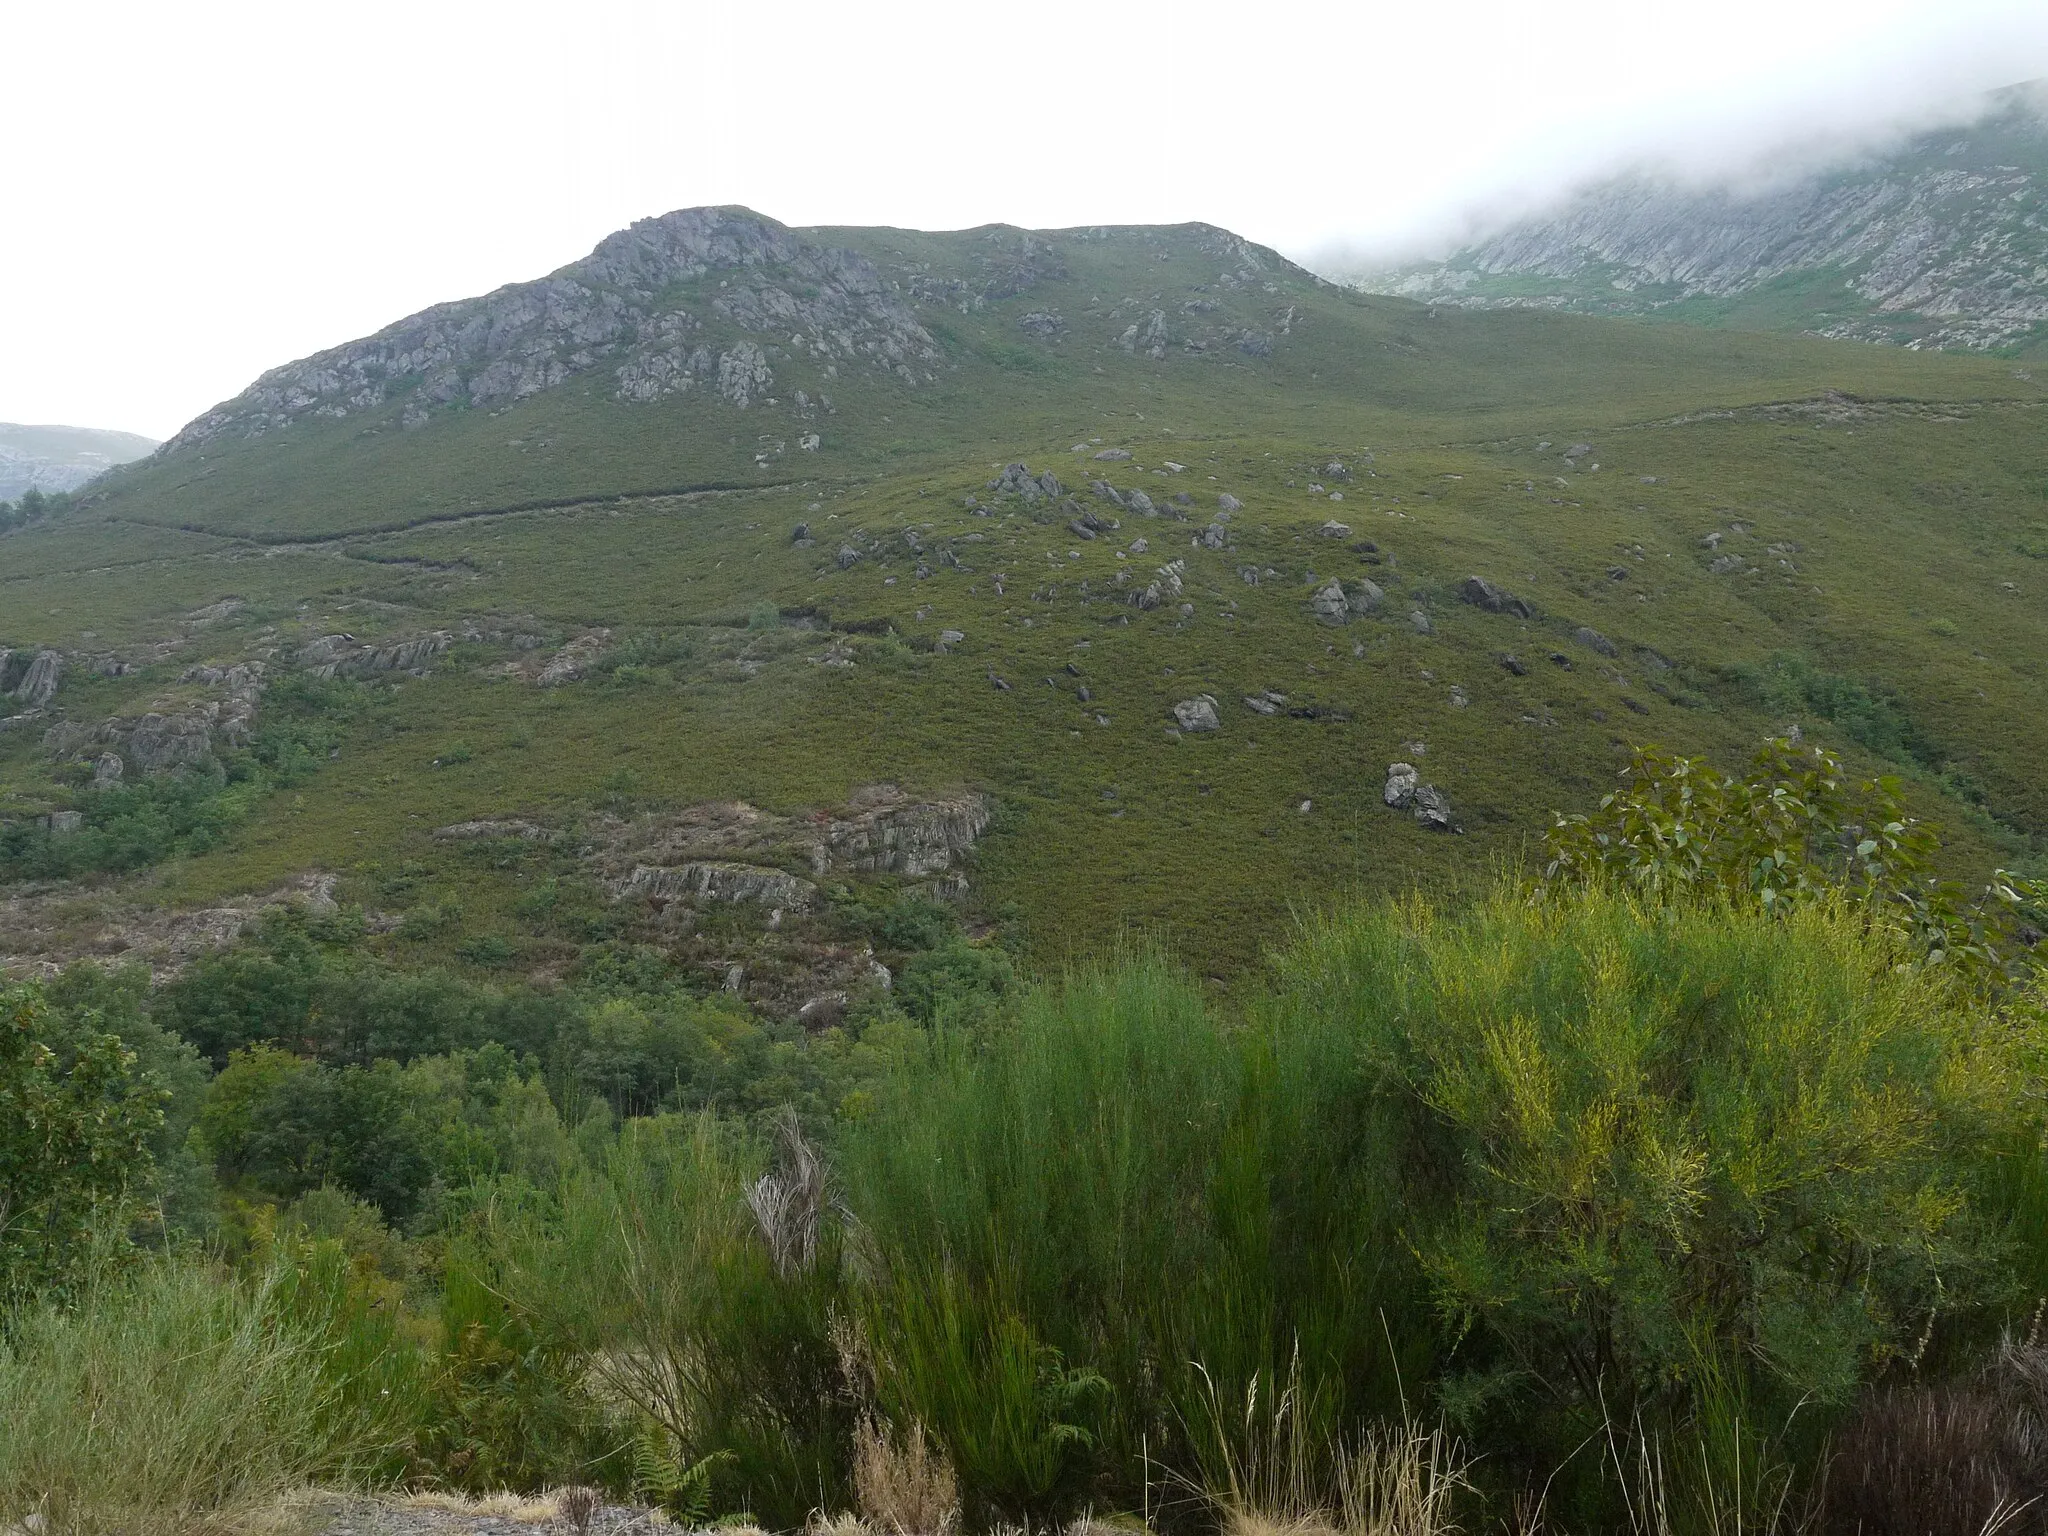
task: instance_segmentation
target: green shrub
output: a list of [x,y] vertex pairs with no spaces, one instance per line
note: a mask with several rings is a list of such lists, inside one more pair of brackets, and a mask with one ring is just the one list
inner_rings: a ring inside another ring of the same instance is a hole
[[145,1187],[151,1167],[149,1142],[162,1123],[166,1091],[137,1069],[135,1056],[114,1035],[92,1034],[76,1042],[62,1061],[44,1042],[50,1020],[39,987],[27,986],[0,991],[0,1309],[68,1286],[89,1253],[96,1225],[126,1219],[133,1198]]
[[1843,1405],[1887,1363],[1911,1358],[1934,1322],[2004,1293],[1997,1231],[1971,1203],[1973,1167],[2035,1116],[2026,1095],[2042,1021],[1963,1004],[1927,969],[1901,966],[1902,943],[1842,901],[1811,900],[1784,914],[1707,900],[1662,907],[1599,885],[1533,902],[1511,888],[1462,913],[1415,901],[1329,920],[1285,965],[1293,1005],[1342,1020],[1370,1065],[1377,1095],[1398,1116],[1404,1238],[1421,1260],[1454,1352],[1443,1398],[1459,1416],[1513,1438],[1516,1415],[1552,1413],[1581,1435],[1602,1421],[1783,1426],[1798,1405]]
[[1607,795],[1591,815],[1559,816],[1549,834],[1545,883],[1563,890],[1611,881],[1657,902],[1707,898],[1777,913],[1816,901],[1851,900],[1906,943],[1915,963],[1941,967],[1969,991],[1990,992],[2039,973],[2025,936],[2027,910],[2048,904],[2048,886],[2001,871],[1975,896],[1932,873],[1940,841],[1934,828],[1907,815],[1894,777],[1855,783],[1833,754],[1780,739],[1764,744],[1747,778],[1725,777],[1701,759],[1686,759],[1645,747],[1635,753],[1621,789]]
[[880,1401],[900,1423],[923,1422],[956,1463],[971,1510],[1015,1516],[1057,1513],[1088,1491],[1139,1502],[1138,1468],[1208,1484],[1218,1436],[1200,1417],[1208,1380],[1234,1401],[1275,1391],[1298,1354],[1319,1433],[1399,1406],[1399,1371],[1424,1379],[1430,1356],[1412,1269],[1394,1237],[1395,1196],[1351,1043],[1313,1018],[1276,1018],[1242,1031],[1215,1018],[1192,983],[1155,961],[1022,996],[1014,1023],[975,1037],[949,1030],[874,1087],[871,1107],[843,1138],[846,1184],[873,1258],[864,1303]]
[[767,1164],[763,1148],[740,1128],[705,1117],[665,1116],[630,1122],[597,1166],[574,1170],[560,1187],[558,1215],[529,1207],[501,1211],[493,1232],[505,1295],[547,1335],[572,1342],[609,1392],[660,1428],[682,1470],[719,1457],[713,1485],[721,1508],[750,1510],[773,1528],[796,1528],[813,1508],[844,1508],[852,1418],[832,1325],[844,1294],[837,1221],[822,1203],[788,1215],[809,1225],[800,1261],[779,1267],[747,1198]]

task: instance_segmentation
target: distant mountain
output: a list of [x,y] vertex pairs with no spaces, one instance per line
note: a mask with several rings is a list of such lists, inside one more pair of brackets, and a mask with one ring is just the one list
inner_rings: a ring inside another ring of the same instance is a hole
[[1638,174],[1601,184],[1546,213],[1513,224],[1438,262],[1348,275],[1364,291],[1471,307],[1537,307],[1607,315],[1646,315],[1747,329],[1781,330],[1922,348],[1986,350],[2023,347],[2048,335],[2048,82],[1996,92],[1977,123],[1927,132],[1873,158],[1756,193],[1690,188]]
[[111,467],[145,457],[158,446],[155,440],[125,432],[63,426],[34,426],[0,423],[0,501],[13,501],[32,488],[51,493],[76,489]]

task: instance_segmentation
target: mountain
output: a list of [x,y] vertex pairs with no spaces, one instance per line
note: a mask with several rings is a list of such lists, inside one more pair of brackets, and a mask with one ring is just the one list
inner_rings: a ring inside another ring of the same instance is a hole
[[51,493],[75,490],[111,467],[143,458],[158,446],[155,440],[124,432],[61,426],[28,426],[0,422],[0,501],[13,501],[32,488]]
[[1303,915],[1350,893],[1485,878],[1561,812],[1593,804],[1637,741],[1741,761],[1764,735],[1796,725],[1865,772],[1903,772],[1916,807],[1951,826],[1958,873],[2040,860],[2048,844],[2045,386],[2003,360],[1517,309],[1470,310],[1348,291],[1213,226],[966,230],[802,229],[727,207],[646,219],[554,275],[441,306],[272,373],[93,487],[66,517],[0,535],[0,965],[31,972],[80,954],[125,955],[170,970],[283,899],[343,912],[357,941],[398,967],[439,967],[504,985],[595,987],[624,972],[732,994],[779,1020],[820,1019],[907,964],[925,901],[1040,967],[1156,941],[1228,987]]
[[1684,186],[1646,175],[1630,175],[1589,188],[1558,207],[1499,230],[1443,260],[1355,274],[1351,280],[1365,291],[1470,307],[1527,306],[1589,314],[1644,316],[1926,348],[1982,350],[2029,347],[2041,338],[2048,308],[2048,85],[2039,82],[1998,92],[1975,124],[1929,131],[1856,163],[1753,192]]

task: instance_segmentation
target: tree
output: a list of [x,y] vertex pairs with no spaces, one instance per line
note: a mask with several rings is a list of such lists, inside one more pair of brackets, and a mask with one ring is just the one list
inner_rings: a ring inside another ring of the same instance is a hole
[[135,1056],[114,1035],[95,1035],[80,1042],[65,1065],[43,1041],[50,1020],[40,989],[29,985],[0,993],[0,1305],[9,1305],[62,1289],[73,1279],[88,1250],[95,1224],[126,1206],[150,1171],[149,1139],[162,1122],[165,1092],[137,1068]]

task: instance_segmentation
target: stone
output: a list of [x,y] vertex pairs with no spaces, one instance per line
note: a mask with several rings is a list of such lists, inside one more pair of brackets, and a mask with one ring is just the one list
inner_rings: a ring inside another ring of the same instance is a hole
[[1278,714],[1278,705],[1261,695],[1247,695],[1243,701],[1247,707],[1262,715],[1271,716]]
[[1433,633],[1433,628],[1426,612],[1420,609],[1416,609],[1411,612],[1410,619],[1411,626],[1416,633],[1424,635],[1429,635]]
[[1580,442],[1572,445],[1565,450],[1563,456],[1568,462],[1575,462],[1589,454],[1593,451],[1592,444]]
[[1219,731],[1221,722],[1214,697],[1206,693],[1173,704],[1171,712],[1182,730],[1189,732]]
[[718,389],[720,396],[735,407],[745,408],[756,398],[764,397],[774,382],[766,355],[757,343],[743,339],[718,358]]
[[54,650],[43,650],[38,652],[30,663],[21,681],[13,690],[11,696],[32,710],[46,705],[57,690],[62,672],[62,656]]
[[1528,620],[1536,616],[1534,607],[1526,601],[1475,575],[1467,578],[1458,591],[1462,600],[1487,612],[1513,615]]
[[121,780],[125,767],[124,761],[118,753],[104,752],[95,760],[92,784],[96,790],[111,787]]
[[863,558],[861,552],[850,544],[842,544],[836,557],[838,568],[843,571],[851,568]]
[[1227,492],[1218,494],[1217,502],[1219,509],[1226,513],[1233,513],[1242,509],[1243,504],[1240,499]]
[[1506,653],[1499,657],[1499,665],[1513,676],[1528,676],[1528,667],[1518,657],[1511,653]]
[[1554,651],[1548,654],[1548,659],[1554,664],[1560,668],[1567,671],[1573,670],[1573,664],[1571,660],[1564,652]]
[[1143,490],[1132,490],[1125,495],[1124,504],[1128,509],[1142,516],[1157,516],[1157,510],[1151,498]]
[[799,911],[808,909],[818,890],[810,881],[775,868],[726,861],[702,860],[674,866],[637,865],[617,890],[618,895],[729,903],[745,902]]
[[949,652],[951,648],[963,642],[966,638],[965,633],[955,629],[945,629],[940,631],[937,640],[937,649],[942,653]]
[[1619,581],[1626,580],[1630,574],[1629,570],[1623,566],[1616,565],[1608,568],[1606,574],[1610,580]]
[[1434,786],[1422,783],[1415,767],[1407,762],[1397,762],[1389,765],[1383,791],[1383,801],[1389,808],[1409,811],[1417,822],[1429,830],[1454,831],[1449,799]]
[[1226,544],[1228,530],[1221,523],[1213,523],[1196,539],[1200,546],[1212,550],[1222,550]]
[[1092,456],[1096,461],[1109,462],[1121,462],[1128,461],[1133,457],[1130,450],[1119,448],[1108,448],[1099,451]]
[[1148,541],[1145,537],[1141,536],[1132,541],[1128,547],[1130,552],[1134,554],[1144,554],[1148,552],[1149,546]]
[[1096,531],[1087,525],[1083,520],[1076,518],[1068,522],[1067,529],[1081,540],[1091,541],[1096,538]]
[[1347,605],[1351,613],[1357,615],[1367,615],[1377,612],[1384,600],[1385,595],[1383,589],[1369,579],[1358,578],[1343,583]]
[[791,538],[793,544],[807,544],[811,539],[811,531],[808,523],[800,522],[793,528]]
[[1351,531],[1349,526],[1336,520],[1332,519],[1324,522],[1317,531],[1320,536],[1329,539],[1345,539],[1350,537]]
[[1428,831],[1455,831],[1450,803],[1445,795],[1432,785],[1420,785],[1414,792],[1412,808],[1414,819]]
[[1315,592],[1310,601],[1311,610],[1322,620],[1329,623],[1343,623],[1349,616],[1349,605],[1340,581],[1332,580]]
[[1743,557],[1738,554],[1730,553],[1716,557],[1708,566],[1709,573],[1715,575],[1729,574],[1743,570],[1745,563]]
[[1097,479],[1090,482],[1090,489],[1099,497],[1121,507],[1125,506],[1125,500],[1122,494],[1106,481]]
[[1603,656],[1611,658],[1618,656],[1618,649],[1613,642],[1603,635],[1587,626],[1580,626],[1574,633],[1574,639],[1580,644]]

